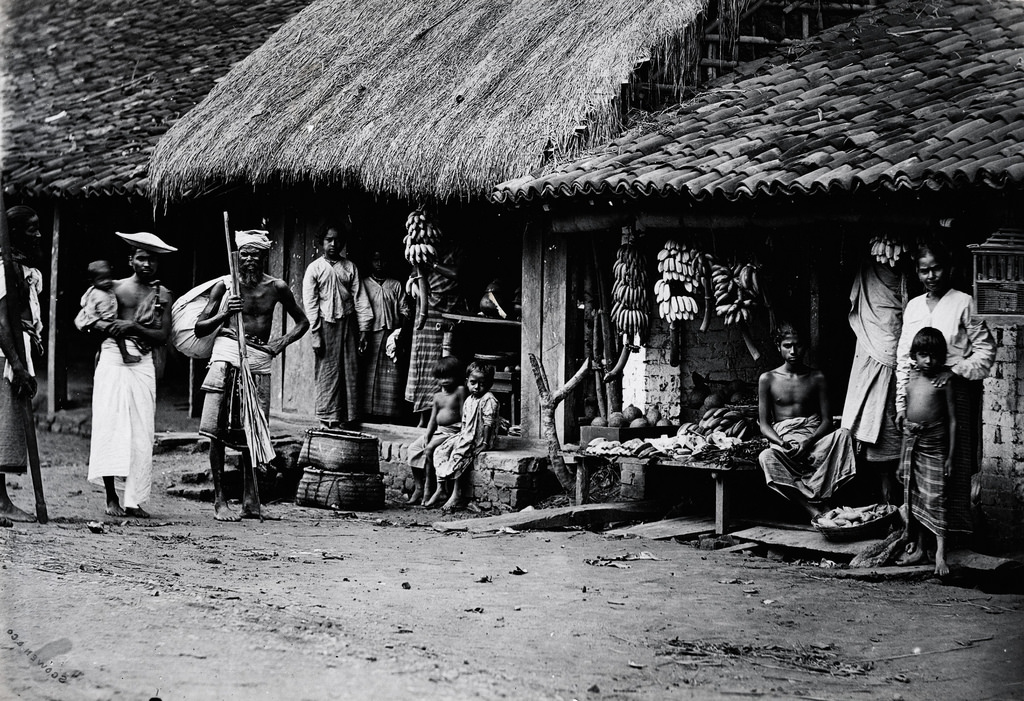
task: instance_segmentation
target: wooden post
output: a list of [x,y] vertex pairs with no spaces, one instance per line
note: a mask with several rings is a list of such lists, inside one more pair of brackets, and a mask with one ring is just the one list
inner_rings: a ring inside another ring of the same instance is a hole
[[[47,376],[48,380],[47,393],[47,413],[50,417],[57,412],[63,399],[61,389],[62,384],[66,389],[66,368],[63,363],[57,363],[58,331],[58,316],[57,312],[59,295],[58,272],[60,225],[60,202],[54,204],[49,287],[49,307],[47,337]],[[64,382],[57,378],[58,371],[62,374]]]
[[[521,366],[524,370],[530,366],[530,354],[542,355],[541,332],[544,314],[542,289],[543,259],[543,242],[539,227],[534,225],[525,227],[523,234],[521,295],[522,312],[520,346],[521,344]],[[538,439],[542,437],[539,412],[540,396],[536,382],[530,381],[530,373],[523,371],[520,375],[521,405],[521,420],[522,434],[525,438]]]
[[[820,357],[821,327],[821,284],[817,265],[811,264],[809,271],[809,336],[808,363],[816,368]],[[817,254],[821,248],[812,245],[809,259],[813,261],[818,260]]]

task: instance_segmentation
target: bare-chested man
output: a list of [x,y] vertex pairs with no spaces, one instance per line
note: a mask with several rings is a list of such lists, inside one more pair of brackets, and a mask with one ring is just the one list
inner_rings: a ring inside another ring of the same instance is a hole
[[761,432],[773,446],[759,454],[759,462],[765,474],[768,485],[783,495],[798,502],[813,516],[824,510],[820,504],[831,498],[834,492],[856,474],[852,442],[848,431],[841,429],[833,432],[825,378],[822,372],[807,366],[803,361],[804,343],[798,332],[790,324],[781,324],[775,336],[784,364],[760,376],[758,385],[759,399],[759,420]]
[[[156,374],[152,351],[166,342],[170,330],[171,292],[160,285],[156,277],[158,266],[155,254],[177,251],[151,233],[117,234],[133,247],[129,259],[133,275],[116,281],[112,290],[118,302],[117,319],[97,322],[93,328],[109,336],[102,343],[94,376],[92,407],[92,429],[88,478],[90,482],[103,484],[106,492],[106,514],[115,517],[147,518],[149,514],[140,506],[149,499],[152,481],[152,455],[155,426]],[[137,362],[125,363],[114,339],[122,339],[129,352],[142,358]],[[119,478],[124,480],[124,504],[117,498],[116,483]]]
[[[203,389],[206,393],[199,432],[211,438],[210,461],[215,493],[215,520],[236,522],[242,518],[267,518],[259,502],[251,460],[239,421],[239,406],[236,375],[239,364],[236,315],[241,312],[250,369],[264,414],[269,416],[271,359],[304,334],[310,328],[307,318],[285,281],[264,274],[263,269],[271,243],[266,231],[253,230],[235,233],[239,259],[239,295],[228,294],[224,282],[219,282],[212,288],[209,301],[195,325],[195,333],[199,338],[218,331]],[[223,470],[226,445],[242,451],[243,500],[240,516],[228,507],[223,490]],[[278,303],[294,322],[288,333],[271,338],[273,313]],[[229,297],[222,306],[225,293]]]

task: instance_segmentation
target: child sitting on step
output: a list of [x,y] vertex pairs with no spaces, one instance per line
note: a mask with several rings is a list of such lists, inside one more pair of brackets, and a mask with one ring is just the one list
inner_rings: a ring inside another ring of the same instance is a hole
[[435,394],[432,402],[431,415],[424,434],[409,447],[408,462],[413,472],[414,490],[407,500],[409,504],[425,503],[435,488],[435,481],[433,456],[436,448],[460,432],[463,406],[468,392],[462,381],[462,363],[452,355],[439,358],[432,372],[439,385],[439,391]]
[[434,461],[438,485],[436,491],[424,505],[429,507],[437,504],[448,493],[447,482],[451,485],[450,496],[443,506],[441,511],[450,511],[459,506],[467,489],[468,473],[478,455],[492,446],[499,426],[499,402],[490,391],[494,378],[494,366],[473,362],[466,369],[466,388],[470,395],[463,405],[461,432],[449,438],[434,451]]

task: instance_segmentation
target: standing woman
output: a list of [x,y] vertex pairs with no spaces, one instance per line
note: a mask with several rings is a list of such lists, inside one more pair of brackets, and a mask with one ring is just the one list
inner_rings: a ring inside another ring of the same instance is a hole
[[[447,250],[441,251],[439,260],[432,265],[428,273],[429,296],[427,303],[427,317],[424,326],[413,330],[409,372],[405,390],[405,399],[412,404],[412,411],[418,415],[419,427],[426,427],[430,416],[433,399],[438,387],[433,374],[435,364],[442,356],[443,332],[442,325],[444,312],[463,312],[467,306],[458,291],[458,273],[462,250],[453,244]],[[422,304],[422,300],[417,300],[417,304]]]
[[364,349],[373,319],[373,314],[357,269],[354,263],[342,255],[345,243],[340,226],[328,225],[321,236],[323,255],[309,264],[304,275],[302,297],[306,315],[310,322],[311,340],[314,353],[315,412],[322,425],[328,428],[351,427],[358,422],[359,405],[357,353]]
[[907,388],[911,366],[910,347],[915,336],[922,328],[933,327],[942,332],[948,346],[947,363],[949,370],[939,374],[933,382],[939,388],[947,382],[953,382],[956,412],[955,450],[951,474],[946,479],[945,492],[948,496],[945,507],[949,532],[971,533],[972,529],[970,502],[971,477],[977,469],[980,447],[982,379],[988,376],[995,359],[995,344],[989,329],[977,315],[973,297],[951,287],[951,262],[949,252],[942,246],[930,244],[919,248],[914,258],[916,272],[926,292],[910,300],[904,312],[902,329],[897,351],[896,392],[896,423],[902,433],[905,424]]
[[388,338],[411,318],[409,303],[401,281],[385,276],[383,252],[376,250],[371,254],[371,276],[363,281],[373,314],[373,321],[369,332],[366,352],[361,357],[361,398],[364,415],[396,417],[402,414],[402,392],[404,385],[397,358],[388,357]]

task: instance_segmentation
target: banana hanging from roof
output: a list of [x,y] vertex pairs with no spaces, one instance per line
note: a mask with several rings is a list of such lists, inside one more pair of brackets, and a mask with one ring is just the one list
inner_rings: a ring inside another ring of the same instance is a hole
[[699,251],[673,240],[668,240],[658,254],[658,268],[661,278],[655,281],[653,289],[660,317],[670,322],[694,319],[700,309],[696,297],[703,286],[702,279],[702,257]]
[[634,338],[638,337],[641,344],[647,340],[650,323],[648,311],[649,302],[647,290],[648,280],[642,254],[636,244],[630,239],[624,238],[618,250],[613,268],[612,307],[610,316],[617,329],[625,336],[627,345],[633,342]]
[[900,258],[907,249],[900,240],[887,234],[876,236],[870,240],[871,254],[879,263],[886,264],[892,267],[896,266]]

